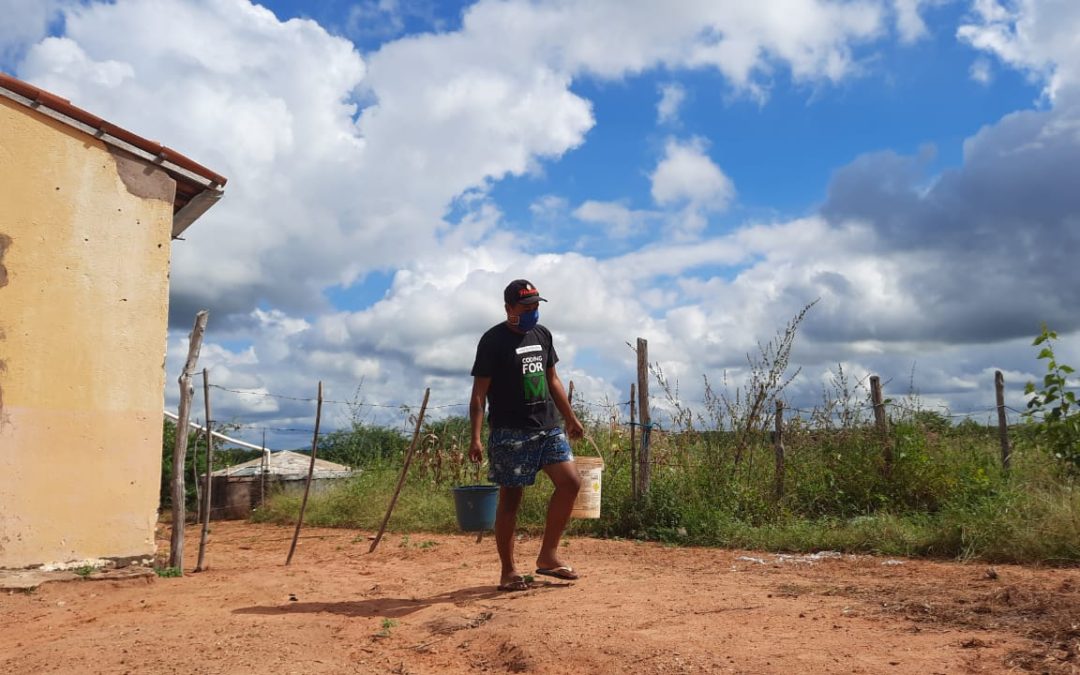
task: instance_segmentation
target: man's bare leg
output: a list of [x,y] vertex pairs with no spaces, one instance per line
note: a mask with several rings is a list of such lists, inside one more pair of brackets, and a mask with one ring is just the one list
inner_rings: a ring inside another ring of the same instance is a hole
[[516,527],[516,519],[523,493],[523,488],[501,486],[499,493],[499,497],[494,528],[497,548],[501,563],[500,585],[504,585],[519,579],[514,560],[514,538]]
[[581,484],[580,477],[572,461],[546,465],[542,468],[556,486],[549,502],[544,533],[540,551],[536,561],[538,568],[553,568],[563,566],[559,558],[557,549],[571,514]]

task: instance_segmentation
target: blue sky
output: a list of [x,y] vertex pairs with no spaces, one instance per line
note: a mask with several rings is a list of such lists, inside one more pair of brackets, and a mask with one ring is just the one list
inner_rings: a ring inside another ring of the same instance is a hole
[[[0,67],[140,134],[158,139],[231,178],[224,199],[174,245],[168,370],[174,382],[194,311],[207,307],[212,314],[202,361],[225,390],[214,406],[254,437],[267,427],[277,445],[294,443],[281,429],[311,426],[310,393],[322,379],[332,400],[356,399],[366,420],[400,424],[399,404],[415,404],[429,385],[439,414],[464,414],[475,340],[501,317],[500,288],[513,277],[528,276],[550,300],[541,319],[556,334],[561,373],[601,415],[604,403],[622,401],[634,376],[630,341],[649,338],[651,358],[678,382],[686,405],[701,405],[703,376],[740,384],[747,356],[813,299],[793,356],[801,372],[787,392],[791,406],[812,407],[840,368],[859,381],[879,372],[899,396],[914,388],[925,406],[987,419],[995,368],[1005,371],[1011,406],[1023,408],[1022,383],[1037,376],[1030,341],[1045,320],[1061,332],[1063,356],[1078,355],[1079,247],[1080,124],[1080,6],[1058,0],[800,0],[729,4],[689,0],[663,8],[651,2],[429,2],[402,0],[252,3],[248,0],[0,0],[8,24],[0,29]],[[329,424],[347,424],[350,407],[333,404]]]

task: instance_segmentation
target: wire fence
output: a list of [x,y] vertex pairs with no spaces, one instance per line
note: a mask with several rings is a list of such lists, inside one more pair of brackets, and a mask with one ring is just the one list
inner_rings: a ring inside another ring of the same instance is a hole
[[[945,405],[909,405],[895,401],[885,403],[886,407],[914,414],[931,412],[949,419],[965,419],[985,414],[997,414],[998,406],[988,406],[957,412]],[[211,383],[210,388],[242,396],[315,403],[318,398],[278,394],[259,389],[236,389]],[[378,403],[359,400],[343,400],[323,399],[323,405],[343,405],[353,408],[373,408],[409,411],[418,406],[414,403],[403,402],[393,403]],[[576,398],[572,401],[574,406],[611,411],[630,407],[631,401],[603,402]],[[822,413],[824,409],[818,408],[785,407],[786,411],[793,414],[809,416]],[[427,406],[427,410],[458,408],[468,409],[469,402],[457,402]],[[1005,405],[1004,409],[1015,415],[1041,419],[1041,414],[1018,410],[1011,406]],[[873,410],[873,404],[848,404],[844,408],[849,411],[869,412]],[[702,400],[691,402],[696,406],[707,407],[715,402]],[[661,401],[655,397],[650,397],[650,402]]]
[[[628,471],[635,499],[649,493],[653,474],[670,476],[686,471],[739,471],[744,478],[773,470],[778,498],[782,498],[785,472],[793,476],[838,441],[881,466],[882,476],[893,476],[893,466],[903,466],[907,442],[935,443],[934,448],[951,447],[953,429],[971,439],[995,440],[1000,446],[1000,463],[1006,473],[1010,470],[1012,451],[1010,437],[1027,438],[1017,427],[1022,422],[1041,421],[1042,415],[1002,404],[955,411],[941,404],[925,404],[915,395],[885,400],[877,383],[873,383],[869,396],[828,397],[815,407],[787,407],[779,394],[752,402],[705,394],[705,400],[688,402],[665,395],[644,397],[649,414],[635,419],[635,401],[574,398],[572,404],[589,430],[608,428],[603,455],[613,473]],[[348,408],[354,425],[320,431],[303,423],[303,416],[291,417],[301,424],[232,423],[225,425],[243,435],[273,434],[277,446],[304,452],[314,434],[320,457],[353,466],[392,459],[417,419],[421,407],[413,402],[364,401],[357,397],[349,400],[321,399],[321,404]],[[431,403],[425,395],[425,410],[447,410],[458,419],[424,418],[415,471],[436,481],[459,480],[482,473],[482,465],[469,462],[471,425],[461,423],[461,412],[469,410],[470,402]],[[320,398],[271,391],[263,387],[250,389],[211,384],[207,388],[233,397],[267,399],[316,404]],[[367,424],[357,428],[357,410],[397,411],[405,424]],[[915,425],[916,436],[901,431],[904,424]],[[999,381],[996,393],[999,402],[1004,400]],[[770,409],[775,401],[779,418]],[[977,424],[961,428],[967,420]]]
[[[944,405],[927,405],[899,400],[888,400],[883,405],[895,417],[905,417],[928,413],[950,422],[986,418],[986,426],[992,426],[991,416],[997,416],[998,406],[985,406],[957,412]],[[835,422],[841,415],[858,416],[863,421],[871,417],[874,407],[871,403],[838,400],[833,405],[813,408],[784,406],[785,421],[819,422],[824,418],[832,418]],[[594,422],[628,428],[648,426],[649,430],[665,431],[663,422],[653,422],[647,425],[627,419],[633,401],[598,401],[577,397],[572,402],[575,408],[588,410],[597,416]],[[419,407],[415,402],[375,402],[356,399],[346,400],[322,399],[324,405],[347,407],[353,415],[366,408],[399,411],[407,421]],[[317,397],[270,392],[264,388],[249,389],[210,384],[208,388],[242,398],[270,399],[306,403],[317,403]],[[272,426],[257,422],[233,422],[227,423],[228,428],[239,431],[250,431],[271,433],[277,436],[312,436],[315,428],[301,425]],[[692,414],[691,418],[703,422],[711,417],[702,411],[719,406],[719,400],[677,401],[677,405]],[[1043,416],[1006,405],[1004,409],[1011,418],[1008,426],[1015,426],[1022,418],[1040,422]],[[469,402],[453,402],[440,404],[429,404],[426,410],[468,410]],[[664,409],[673,402],[650,396],[650,407],[662,418],[671,411]],[[342,430],[320,430],[319,439],[338,435]],[[680,426],[670,414],[673,429]],[[440,420],[433,420],[428,426],[436,426]],[[717,419],[718,415],[713,414],[710,419]]]

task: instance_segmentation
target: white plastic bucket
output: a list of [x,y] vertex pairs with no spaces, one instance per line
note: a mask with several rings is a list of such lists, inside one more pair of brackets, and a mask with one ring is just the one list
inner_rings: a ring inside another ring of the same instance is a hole
[[595,519],[600,517],[601,505],[602,471],[604,467],[604,460],[598,457],[576,457],[574,461],[576,469],[581,479],[581,486],[575,501],[571,514],[572,518]]

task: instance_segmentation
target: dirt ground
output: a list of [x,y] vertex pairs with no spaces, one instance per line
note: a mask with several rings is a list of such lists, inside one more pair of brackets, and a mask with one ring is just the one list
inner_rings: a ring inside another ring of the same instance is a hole
[[[675,548],[651,543],[573,538],[566,541],[563,557],[583,574],[572,583],[537,581],[531,591],[497,592],[497,558],[491,537],[387,534],[374,554],[368,554],[370,532],[305,529],[291,565],[284,567],[293,528],[224,521],[214,524],[207,556],[208,571],[183,577],[48,583],[32,591],[0,593],[0,673],[462,673],[471,672],[590,673],[1080,673],[1080,570],[946,563],[831,554],[790,556],[744,551]],[[517,545],[523,572],[535,557],[539,540],[525,537]],[[190,571],[198,546],[198,531],[189,528],[185,539]]]

